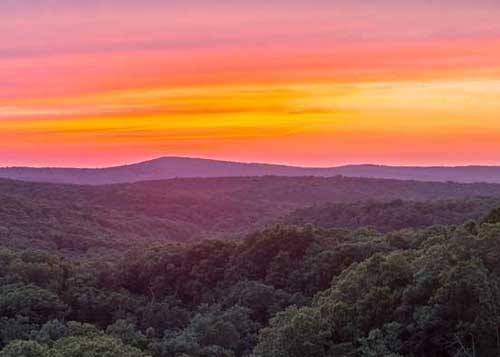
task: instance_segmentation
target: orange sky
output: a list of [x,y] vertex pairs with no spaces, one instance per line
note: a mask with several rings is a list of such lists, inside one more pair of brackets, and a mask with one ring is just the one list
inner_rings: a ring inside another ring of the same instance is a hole
[[366,162],[409,165],[500,164],[500,4],[495,1],[414,1],[376,0],[370,3],[360,0],[306,2],[302,1],[164,1],[124,2],[98,1],[43,0],[36,3],[20,0],[0,3],[0,137],[0,165],[104,166],[167,155],[174,155],[319,166]]

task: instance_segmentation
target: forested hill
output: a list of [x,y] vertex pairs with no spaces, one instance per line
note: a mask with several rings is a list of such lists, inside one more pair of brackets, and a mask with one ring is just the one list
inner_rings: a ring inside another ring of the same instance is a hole
[[283,219],[283,223],[295,225],[313,224],[325,228],[346,228],[351,229],[359,227],[372,228],[381,232],[388,232],[408,228],[424,228],[436,225],[447,225],[463,223],[466,219],[475,220],[481,220],[489,212],[500,206],[500,198],[488,197],[476,197],[463,199],[451,199],[421,202],[397,200],[385,202],[376,202],[335,203],[321,204],[296,210]]
[[481,182],[500,183],[500,167],[490,166],[434,167],[413,167],[370,165],[354,165],[320,168],[309,168],[280,165],[253,163],[245,163],[194,158],[172,157],[164,157],[134,164],[104,168],[42,168],[16,167],[0,168],[0,177],[27,181],[99,185],[103,184],[122,183],[176,178],[211,177],[242,177],[265,176],[269,175],[295,177],[305,176],[328,177],[340,175],[352,177],[360,177],[411,180],[443,182],[449,181],[466,183]]
[[[240,238],[251,231],[275,222],[297,210],[316,205],[335,203],[350,203],[364,201],[421,201],[453,199],[468,200],[472,197],[485,196],[500,197],[500,184],[458,184],[337,177],[329,178],[301,177],[255,177],[242,178],[177,179],[126,184],[91,186],[31,183],[18,181],[0,180],[0,238],[5,246],[22,247],[28,246],[73,253],[120,249],[154,242],[177,241],[189,241],[208,238]],[[441,212],[439,205],[433,212],[432,224],[443,224],[456,222],[444,216],[444,212],[458,219],[470,219],[486,213],[496,203],[495,198],[462,203]],[[305,214],[305,221],[329,226],[338,224],[343,226],[347,223],[333,219],[329,222],[321,222],[323,215],[311,217]],[[397,218],[410,213],[396,208],[387,212],[398,222],[393,227],[401,227],[400,223],[405,221]],[[405,223],[409,227],[419,227],[423,225],[413,225],[411,220],[421,216],[418,210],[410,214]],[[359,218],[359,225],[371,223]]]
[[0,357],[62,357],[83,356],[136,357],[417,357],[500,356],[500,185],[440,183],[337,177],[329,178],[299,177],[235,178],[182,179],[99,186],[84,186],[0,180]]

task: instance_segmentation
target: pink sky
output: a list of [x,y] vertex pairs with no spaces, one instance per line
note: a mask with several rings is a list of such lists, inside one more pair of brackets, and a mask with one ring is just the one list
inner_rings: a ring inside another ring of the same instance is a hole
[[0,165],[30,165],[103,166],[165,155],[201,156],[236,160],[286,163],[310,166],[366,162],[402,164],[499,164],[500,136],[500,4],[496,1],[391,1],[387,0],[311,1],[120,1],[6,0],[0,4]]

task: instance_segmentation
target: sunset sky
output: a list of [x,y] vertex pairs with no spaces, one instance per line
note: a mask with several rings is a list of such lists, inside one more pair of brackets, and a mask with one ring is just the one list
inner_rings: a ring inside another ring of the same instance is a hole
[[106,166],[171,155],[316,166],[327,166],[351,163],[376,163],[402,165],[500,164],[500,0],[371,0],[227,0],[1,0],[0,5],[0,166]]

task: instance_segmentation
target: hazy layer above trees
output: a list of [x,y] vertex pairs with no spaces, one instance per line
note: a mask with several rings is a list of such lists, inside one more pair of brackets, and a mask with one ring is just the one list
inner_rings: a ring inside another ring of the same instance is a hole
[[[372,226],[384,232],[404,228],[421,228],[435,224],[452,224],[480,217],[496,206],[500,195],[500,185],[439,183],[336,177],[332,178],[301,177],[297,178],[263,177],[257,178],[181,179],[101,186],[82,186],[32,183],[4,180],[0,181],[0,238],[5,246],[22,248],[28,246],[77,254],[102,250],[111,251],[154,242],[177,241],[189,241],[208,238],[239,238],[253,230],[278,221],[296,224],[314,223],[324,227],[345,227]],[[375,200],[383,203],[354,203]],[[423,201],[423,203],[403,202],[397,200]],[[425,203],[430,200],[445,200],[441,202]],[[477,196],[493,196],[488,198]]]

